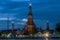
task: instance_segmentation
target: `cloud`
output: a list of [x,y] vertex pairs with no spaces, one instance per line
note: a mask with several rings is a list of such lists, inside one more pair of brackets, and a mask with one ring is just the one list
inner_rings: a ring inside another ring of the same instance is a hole
[[27,22],[27,18],[22,18],[24,19],[16,19],[16,20],[24,22]]
[[20,2],[27,1],[31,1],[29,0],[12,0],[10,1]]
[[19,22],[16,24],[23,25],[26,23],[24,22]]
[[27,22],[27,19],[25,18],[23,19],[22,20],[22,21]]
[[15,16],[18,14],[8,13],[0,13],[0,18],[8,18],[6,17],[13,18],[17,18]]
[[17,22],[17,24],[21,25],[25,25],[25,24],[27,21],[27,19],[25,18],[21,19],[16,19],[21,22]]
[[8,18],[10,19],[6,18],[0,18],[0,20],[13,20],[15,18]]

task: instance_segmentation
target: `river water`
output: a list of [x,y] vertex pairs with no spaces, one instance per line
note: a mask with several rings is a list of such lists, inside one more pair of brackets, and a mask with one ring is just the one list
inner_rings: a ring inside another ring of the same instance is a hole
[[0,39],[1,40],[60,40],[60,38],[48,38],[50,39],[46,38],[41,38],[37,39]]

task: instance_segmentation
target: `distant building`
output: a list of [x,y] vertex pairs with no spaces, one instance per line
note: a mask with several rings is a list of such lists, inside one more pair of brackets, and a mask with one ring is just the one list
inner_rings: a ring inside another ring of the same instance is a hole
[[12,22],[12,32],[14,32],[14,22]]
[[40,25],[40,28],[36,29],[39,30],[37,31],[42,33],[43,30],[42,29]]
[[18,27],[16,34],[19,35],[21,34],[21,31]]
[[16,32],[16,37],[20,36],[21,35],[21,31],[19,27]]
[[37,32],[39,33],[34,34],[34,37],[42,37],[43,34],[41,32]]
[[49,31],[50,30],[49,26],[49,22],[47,20],[46,24],[47,26],[46,27],[46,31]]
[[10,32],[8,29],[9,34],[8,32],[7,38],[11,38],[16,37],[16,34],[14,28],[14,22],[12,20],[12,30]]
[[14,34],[10,33],[7,35],[7,38],[14,38],[15,37]]
[[32,12],[32,4],[30,2],[29,7],[29,9],[28,20],[26,23],[26,24],[23,30],[24,31],[22,32],[27,34],[28,31],[29,34],[33,34],[37,32],[36,26],[35,25],[33,21]]
[[51,31],[49,27],[49,22],[47,20],[46,25],[46,30],[44,30],[43,35],[45,37],[50,37],[51,34],[50,30]]
[[16,32],[14,30],[14,22],[12,20],[12,31],[8,34],[11,35],[12,37],[16,37]]

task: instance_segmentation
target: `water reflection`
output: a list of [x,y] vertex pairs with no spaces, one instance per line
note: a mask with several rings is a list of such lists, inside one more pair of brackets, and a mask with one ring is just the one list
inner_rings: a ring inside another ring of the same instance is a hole
[[1,40],[60,40],[60,38],[40,38],[38,39],[0,39]]
[[48,38],[45,39],[48,40]]

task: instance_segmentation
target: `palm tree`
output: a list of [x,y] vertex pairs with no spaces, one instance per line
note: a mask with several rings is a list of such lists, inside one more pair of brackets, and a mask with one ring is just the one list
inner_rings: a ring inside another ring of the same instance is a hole
[[60,34],[60,23],[57,23],[56,26],[56,28],[55,28],[58,34]]

